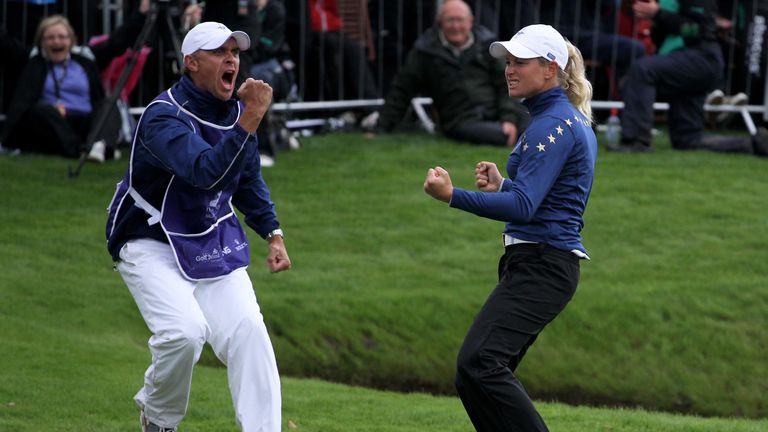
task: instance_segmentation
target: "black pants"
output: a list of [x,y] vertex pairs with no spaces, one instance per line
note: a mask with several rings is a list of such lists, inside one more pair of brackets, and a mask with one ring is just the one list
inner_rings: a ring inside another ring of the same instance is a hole
[[655,55],[637,59],[629,70],[621,92],[625,105],[621,119],[623,141],[632,141],[650,145],[653,122],[653,105],[658,95],[668,99],[670,106],[667,114],[670,139],[673,147],[683,149],[700,140],[704,126],[704,101],[707,93],[715,88],[721,81],[723,66],[722,51],[717,43],[703,43],[700,47],[679,50],[666,55]]
[[580,274],[578,257],[571,253],[540,244],[519,244],[508,247],[499,264],[499,283],[483,306],[466,336],[458,356],[456,380],[456,387],[463,404],[476,430],[481,432],[544,431],[548,430],[519,380],[515,377],[514,372],[528,349],[545,326],[561,312],[574,294]]
[[456,140],[469,142],[475,144],[483,144],[499,146],[507,146],[508,135],[504,134],[501,120],[493,121],[478,120],[463,122],[452,129],[445,131],[445,135]]
[[77,158],[84,147],[91,123],[91,115],[83,115],[69,114],[63,118],[54,106],[40,103],[34,106],[27,111],[20,120],[9,137],[8,147],[18,148],[25,152],[54,154]]

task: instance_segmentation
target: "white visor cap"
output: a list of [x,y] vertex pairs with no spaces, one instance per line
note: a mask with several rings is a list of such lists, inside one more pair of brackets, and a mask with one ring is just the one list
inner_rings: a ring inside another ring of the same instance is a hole
[[536,24],[527,26],[518,31],[509,41],[496,41],[491,44],[489,50],[491,55],[496,58],[505,58],[509,54],[521,59],[526,59],[542,57],[547,60],[556,62],[561,69],[565,70],[568,60],[568,54],[567,45],[565,40],[560,33],[551,26],[542,24]]
[[190,55],[198,50],[212,50],[221,47],[231,37],[235,39],[238,46],[242,51],[247,50],[250,46],[250,38],[245,32],[239,31],[232,31],[223,24],[215,22],[203,22],[192,28],[186,35],[182,43],[181,51],[184,56]]

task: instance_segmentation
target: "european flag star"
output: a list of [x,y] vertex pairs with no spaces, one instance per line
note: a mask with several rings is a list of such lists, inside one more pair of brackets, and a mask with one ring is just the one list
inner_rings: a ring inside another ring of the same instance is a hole
[[549,139],[550,143],[555,143],[556,138],[551,134],[547,137]]
[[570,119],[566,119],[565,121],[566,123],[569,127],[572,126],[572,123]]
[[523,146],[523,151],[526,151],[528,148],[528,143],[525,143]]
[[545,151],[545,145],[544,145],[541,143],[540,142],[537,146],[537,147],[540,152]]
[[563,129],[558,125],[556,128],[556,130],[559,135],[563,135]]

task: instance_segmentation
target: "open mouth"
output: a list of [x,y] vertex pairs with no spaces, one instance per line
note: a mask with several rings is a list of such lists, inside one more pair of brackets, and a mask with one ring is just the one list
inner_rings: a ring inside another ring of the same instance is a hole
[[221,78],[223,84],[226,89],[231,89],[234,87],[234,83],[235,75],[234,71],[228,71],[224,72]]
[[59,55],[66,54],[67,49],[65,48],[67,47],[49,47],[48,50],[49,55],[56,56],[58,57]]

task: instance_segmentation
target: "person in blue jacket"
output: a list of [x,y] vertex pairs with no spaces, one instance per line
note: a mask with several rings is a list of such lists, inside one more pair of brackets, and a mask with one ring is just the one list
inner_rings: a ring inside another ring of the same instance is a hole
[[261,174],[256,131],[272,99],[272,89],[264,82],[248,78],[237,90],[239,100],[233,97],[239,65],[239,53],[251,46],[248,35],[212,21],[195,25],[182,42],[185,72],[179,82],[153,100],[140,118],[131,151],[130,165],[110,204],[106,231],[108,249],[152,334],[148,342],[153,359],[144,376],[144,385],[135,396],[143,431],[174,431],[187,411],[193,367],[207,341],[228,369],[228,380],[238,424],[243,431],[281,431],[281,402],[279,377],[273,350],[246,267],[250,260],[248,239],[235,213],[235,207],[244,214],[246,223],[268,242],[267,266],[274,273],[291,268],[273,202]]
[[506,78],[509,96],[522,98],[531,115],[531,122],[521,135],[507,162],[508,179],[504,179],[494,162],[481,161],[475,167],[475,180],[479,191],[467,191],[453,186],[448,172],[439,166],[428,170],[424,185],[426,193],[454,208],[507,223],[502,239],[506,250],[499,263],[499,282],[476,317],[463,342],[457,359],[456,389],[473,424],[478,431],[547,431],[546,426],[514,372],[526,352],[546,325],[560,313],[574,295],[580,275],[579,259],[589,259],[580,237],[585,209],[592,186],[598,142],[593,131],[590,104],[592,89],[585,76],[583,60],[578,49],[568,42],[552,26],[537,24],[522,28],[508,41],[491,43],[490,52],[494,57],[506,59]]

